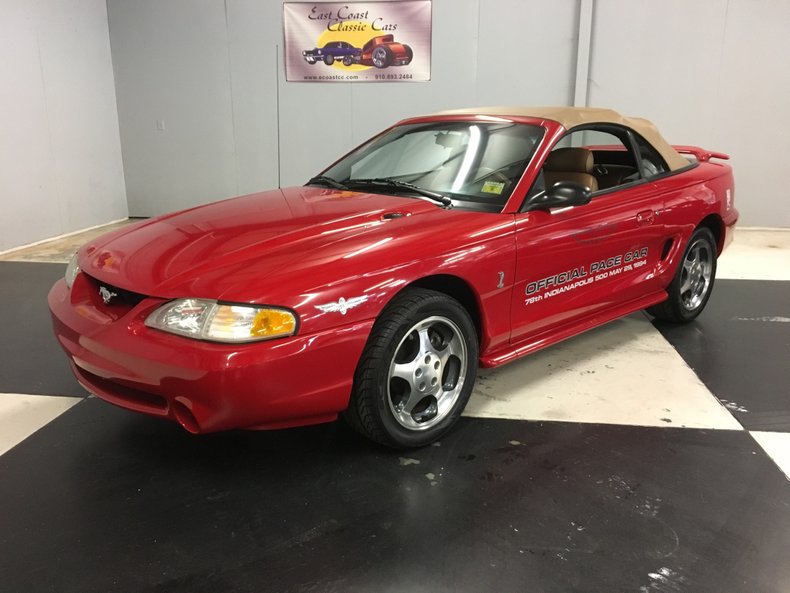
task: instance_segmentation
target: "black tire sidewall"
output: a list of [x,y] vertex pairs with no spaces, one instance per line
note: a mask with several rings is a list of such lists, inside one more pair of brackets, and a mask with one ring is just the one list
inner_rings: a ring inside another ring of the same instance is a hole
[[[387,328],[375,335],[376,327],[372,333],[372,340],[386,340],[387,344],[376,371],[375,395],[377,415],[377,419],[393,445],[399,447],[416,447],[426,445],[438,438],[450,429],[460,416],[471,394],[477,373],[478,355],[479,349],[475,327],[467,312],[457,301],[443,294],[430,291],[433,295],[411,308],[408,315],[403,316],[395,329]],[[446,317],[455,323],[461,331],[467,348],[467,366],[462,390],[452,409],[443,420],[430,428],[418,431],[409,430],[401,425],[394,417],[390,408],[388,391],[389,367],[398,345],[409,330],[421,320],[433,316]],[[380,318],[384,321],[388,320],[386,310]]]

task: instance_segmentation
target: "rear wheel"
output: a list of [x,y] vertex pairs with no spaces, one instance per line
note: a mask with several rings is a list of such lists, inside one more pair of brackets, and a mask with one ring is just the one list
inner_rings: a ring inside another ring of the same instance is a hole
[[348,67],[352,65],[353,63],[353,59],[352,57],[347,55],[343,58],[342,62],[344,66]]
[[441,293],[423,289],[408,289],[386,308],[375,324],[356,371],[352,399],[345,416],[354,428],[370,439],[395,448],[417,447],[429,444],[444,435],[458,419],[470,396],[477,372],[478,346],[475,327],[466,310],[455,300]]
[[659,319],[680,323],[690,322],[701,313],[710,297],[715,279],[717,251],[716,242],[712,233],[707,227],[699,227],[692,235],[680,265],[667,291],[669,295],[667,300],[646,310]]

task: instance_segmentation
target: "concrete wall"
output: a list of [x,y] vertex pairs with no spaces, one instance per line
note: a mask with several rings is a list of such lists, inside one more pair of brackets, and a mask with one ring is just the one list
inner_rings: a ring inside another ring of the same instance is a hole
[[105,0],[2,0],[0,8],[0,251],[64,233],[126,217],[127,211]]
[[[541,1],[537,18],[538,3],[521,0],[439,0],[433,1],[433,51],[432,80],[427,83],[285,83],[282,62],[282,8],[280,2],[257,0],[107,0],[130,214],[144,216],[267,188],[299,184],[357,144],[402,117],[444,109],[480,104],[563,104],[573,100],[572,74],[576,58],[577,0]],[[330,114],[315,107],[320,104],[336,105]]]
[[[460,106],[495,104],[569,104],[573,102],[580,0],[433,0],[433,79],[427,83],[335,84],[285,83],[281,55],[281,2],[264,0],[88,0],[2,0],[0,14],[0,250],[125,217],[128,209],[132,215],[147,216],[271,187],[301,183],[339,155],[400,117]],[[790,212],[778,172],[784,171],[784,131],[790,128],[790,35],[790,4],[785,0],[594,0],[587,103],[653,119],[671,142],[695,144],[731,153],[736,171],[737,201],[744,225],[790,227]],[[330,115],[314,108],[317,103],[342,105]]]
[[786,0],[668,0],[596,0],[594,9],[588,104],[610,106],[625,113],[647,117],[655,122],[668,140],[676,144],[694,144],[730,154],[735,171],[736,201],[743,225],[781,227],[790,227],[790,209],[781,173],[787,170],[785,138],[790,126],[790,3]]

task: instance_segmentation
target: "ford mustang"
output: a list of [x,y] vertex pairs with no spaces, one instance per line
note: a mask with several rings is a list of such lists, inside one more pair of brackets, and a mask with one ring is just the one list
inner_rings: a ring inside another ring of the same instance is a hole
[[732,172],[724,154],[667,143],[650,122],[595,108],[495,108],[451,111],[401,121],[341,158],[302,186],[257,193],[161,216],[107,234],[81,247],[49,294],[54,330],[79,382],[98,397],[127,409],[176,421],[193,434],[237,428],[278,428],[332,421],[342,414],[354,428],[379,443],[400,448],[422,446],[442,437],[461,415],[472,390],[478,367],[495,367],[642,308],[661,319],[685,324],[701,313],[712,292],[718,255],[731,240],[737,219]]

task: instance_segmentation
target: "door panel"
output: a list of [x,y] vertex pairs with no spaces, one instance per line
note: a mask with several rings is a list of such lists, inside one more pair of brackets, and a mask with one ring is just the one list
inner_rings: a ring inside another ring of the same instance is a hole
[[655,272],[660,259],[666,234],[661,219],[662,204],[652,183],[643,183],[595,197],[588,205],[578,207],[518,214],[516,221],[517,269],[511,315],[512,328],[511,342],[515,343],[562,324],[577,321],[660,289]]

